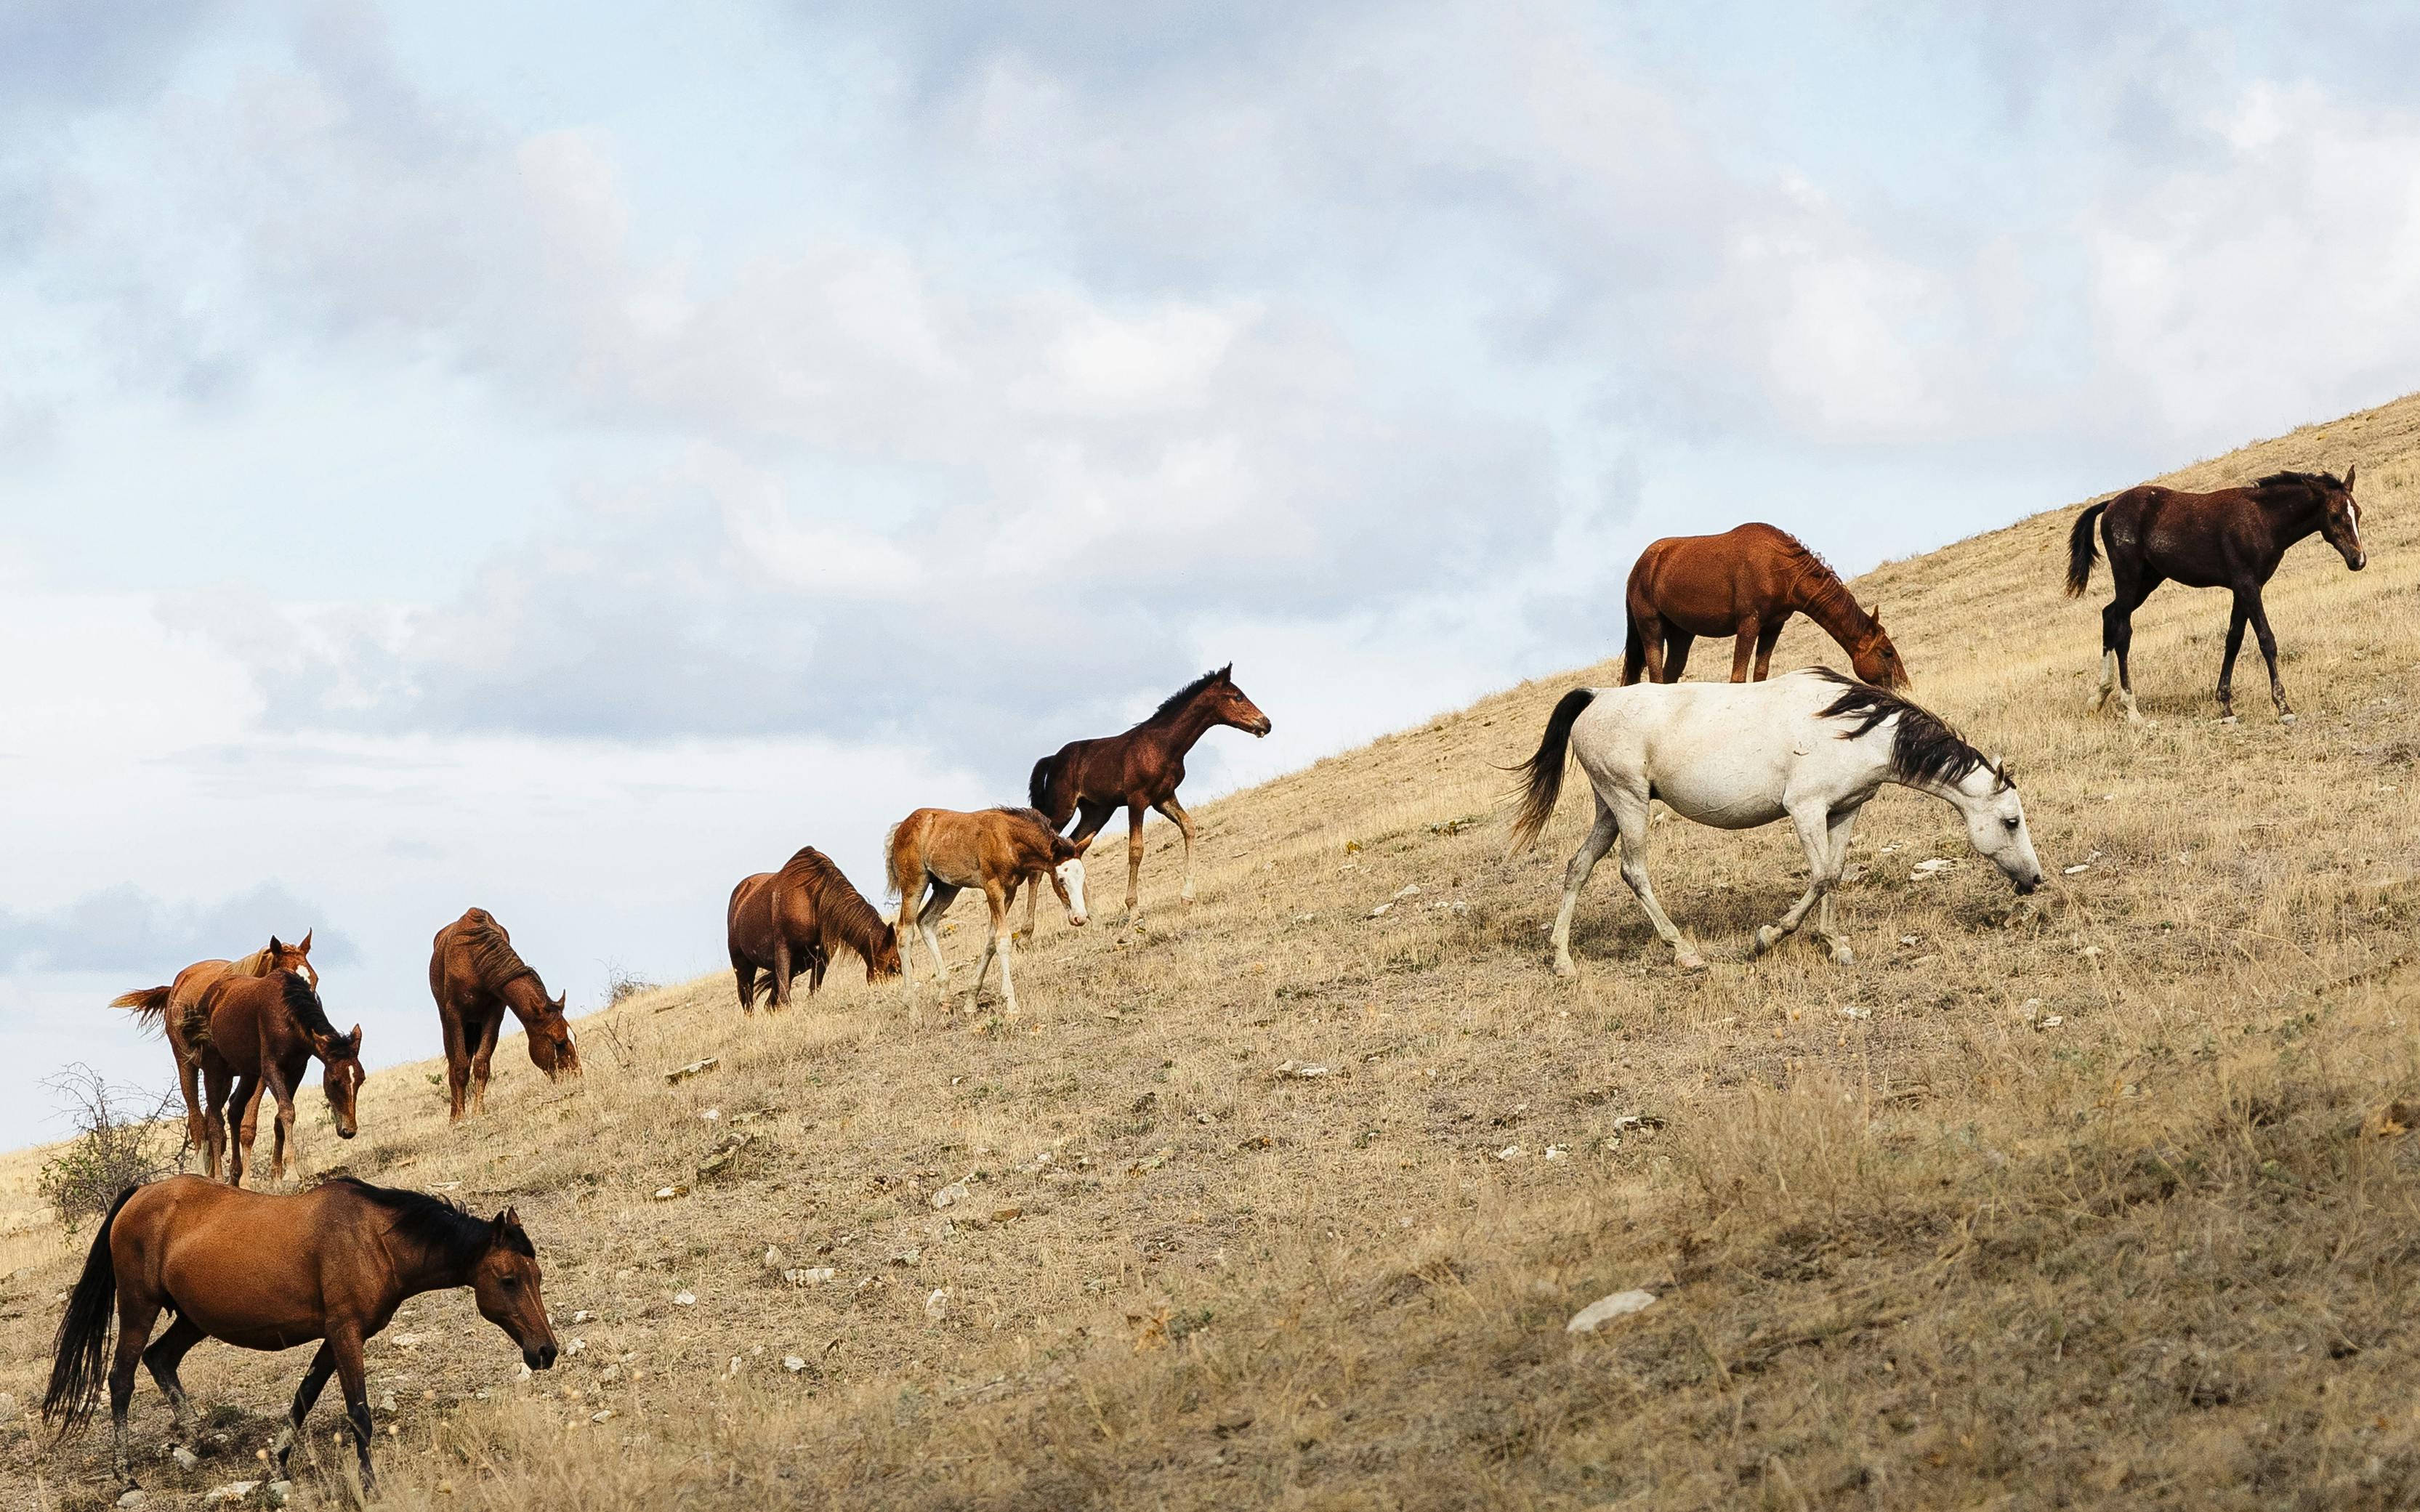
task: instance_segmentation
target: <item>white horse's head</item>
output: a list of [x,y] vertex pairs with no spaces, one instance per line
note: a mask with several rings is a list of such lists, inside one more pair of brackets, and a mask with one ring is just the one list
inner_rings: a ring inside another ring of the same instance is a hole
[[1055,865],[1052,873],[1054,887],[1067,909],[1070,925],[1081,926],[1087,922],[1088,915],[1084,895],[1084,868],[1080,856],[1072,856]]
[[2002,759],[1994,757],[1964,775],[1953,787],[1972,847],[2000,869],[2020,894],[2029,894],[2041,885],[2045,877],[2032,843],[2023,804],[2013,779]]

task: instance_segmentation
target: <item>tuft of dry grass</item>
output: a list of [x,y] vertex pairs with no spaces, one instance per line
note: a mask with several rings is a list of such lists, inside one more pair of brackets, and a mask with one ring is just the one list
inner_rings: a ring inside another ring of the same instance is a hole
[[[581,1024],[587,1078],[549,1086],[507,1047],[485,1119],[449,1132],[435,1064],[374,1076],[349,1158],[360,1175],[520,1208],[540,1247],[560,1333],[582,1350],[533,1381],[462,1295],[425,1298],[370,1348],[385,1486],[379,1505],[409,1508],[1286,1506],[2408,1505],[2420,1499],[2420,1414],[2412,1404],[2420,1053],[2414,1042],[2414,596],[2420,582],[2420,398],[2262,443],[2177,474],[2187,485],[2359,460],[2372,568],[2352,576],[2319,547],[2297,548],[2268,595],[2302,724],[2212,722],[2222,600],[2168,588],[2136,617],[2144,731],[2082,714],[2098,668],[2098,605],[2059,596],[2069,508],[1868,575],[1930,704],[2017,764],[2055,886],[2023,904],[1979,862],[1918,881],[1916,861],[1966,856],[1949,810],[1896,790],[1869,809],[1840,906],[1859,964],[1840,970],[1803,944],[1748,964],[1747,940],[1800,887],[1789,835],[1659,825],[1652,861],[1664,903],[1713,964],[1678,973],[1609,870],[1582,901],[1572,984],[1551,979],[1543,931],[1586,806],[1570,799],[1535,854],[1505,859],[1499,764],[1527,754],[1554,699],[1613,664],[1520,687],[1202,810],[1202,902],[1179,909],[1171,837],[1156,829],[1141,928],[1048,924],[1018,966],[1028,1016],[980,1007],[911,1031],[897,994],[843,971],[787,1016],[743,1019],[723,978],[636,994]],[[141,1387],[134,1433],[156,1506],[250,1472],[304,1362],[203,1346],[185,1371],[217,1434],[195,1473],[165,1461],[165,1408]],[[0,1216],[0,1389],[30,1401],[73,1258],[54,1232]],[[48,1449],[19,1425],[0,1428],[10,1504],[100,1508],[113,1499],[101,1435]],[[1593,1335],[1563,1329],[1589,1301],[1637,1287],[1659,1300]],[[324,1410],[300,1463],[331,1500],[347,1453]],[[1783,640],[1784,666],[1836,656],[1802,625]],[[963,910],[946,943],[964,982],[980,928]],[[23,1155],[0,1162],[0,1204],[23,1211]],[[305,1156],[340,1152],[311,1105]],[[664,1071],[711,1054],[716,1069],[670,1086]]]

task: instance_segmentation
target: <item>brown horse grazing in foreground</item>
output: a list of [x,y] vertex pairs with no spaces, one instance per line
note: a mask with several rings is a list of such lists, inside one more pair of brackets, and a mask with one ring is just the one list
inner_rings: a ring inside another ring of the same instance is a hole
[[[893,929],[828,857],[811,846],[799,850],[778,872],[752,874],[734,888],[727,911],[728,948],[742,1011],[752,1014],[760,992],[776,1011],[789,1006],[791,981],[801,970],[810,974],[810,995],[818,990],[835,950],[851,949],[864,962],[868,983],[901,972],[900,947]],[[758,971],[766,974],[760,990]]]
[[[129,1009],[159,1028],[170,1046],[187,1112],[189,1146],[197,1150],[207,1149],[207,1126],[198,1086],[200,1041],[206,1035],[205,1022],[195,1014],[204,991],[224,976],[258,977],[278,969],[302,973],[316,990],[319,978],[308,959],[313,936],[308,931],[299,944],[287,945],[272,934],[266,948],[236,961],[215,959],[194,963],[181,970],[169,985],[127,993],[112,1000],[111,1007]],[[214,1158],[209,1172],[215,1179],[217,1172]]]
[[[1121,735],[1072,742],[1034,764],[1029,782],[1029,800],[1055,831],[1064,829],[1071,816],[1082,815],[1071,835],[1081,855],[1118,808],[1125,808],[1128,820],[1128,874],[1125,911],[1130,919],[1137,910],[1145,809],[1156,809],[1179,827],[1184,844],[1184,879],[1179,899],[1189,905],[1194,900],[1192,820],[1176,801],[1176,791],[1185,775],[1184,757],[1210,728],[1223,724],[1265,738],[1273,723],[1233,683],[1231,664],[1199,677],[1165,700],[1150,717]],[[1038,894],[1029,895],[1028,935],[1032,934]]]
[[[264,1092],[276,1103],[271,1178],[284,1177],[290,1149],[299,1175],[300,1149],[293,1144],[294,1089],[312,1057],[324,1062],[323,1087],[338,1135],[349,1140],[356,1134],[358,1089],[366,1076],[358,1059],[363,1031],[358,1024],[347,1034],[337,1034],[305,977],[280,969],[261,978],[224,976],[206,989],[196,1011],[207,1025],[198,1054],[205,1088],[206,1169],[216,1176],[223,1149],[227,1153],[228,1184],[240,1185],[256,1134],[259,1099]],[[225,1110],[231,1105],[241,1119],[234,1149],[227,1149]]]
[[990,910],[991,933],[970,997],[973,1008],[994,955],[1000,959],[1007,1013],[1018,1013],[1011,972],[1008,909],[1018,886],[1036,873],[1047,874],[1075,926],[1087,922],[1081,847],[1055,830],[1044,814],[1026,808],[999,808],[970,813],[933,809],[918,809],[892,829],[887,842],[889,882],[901,902],[895,928],[905,994],[912,1023],[917,1016],[909,931],[920,928],[947,999],[947,966],[940,954],[936,922],[964,887],[981,887]]
[[551,1079],[582,1073],[577,1050],[566,1015],[567,994],[548,998],[538,973],[520,959],[504,927],[483,909],[473,907],[435,934],[429,968],[430,988],[438,1009],[448,1067],[450,1123],[465,1116],[466,1093],[473,1110],[484,1114],[484,1096],[503,1017],[508,1009],[523,1025],[532,1063]]
[[1791,614],[1803,612],[1848,652],[1858,679],[1887,688],[1907,688],[1912,681],[1877,614],[1863,609],[1832,569],[1795,537],[1768,524],[1751,522],[1718,535],[1662,538],[1647,546],[1631,571],[1626,591],[1627,629],[1622,683],[1680,681],[1695,638],[1731,636],[1735,640],[1730,682],[1739,683],[1753,680],[1766,680],[1774,648]]
[[2128,722],[2142,722],[2131,685],[2131,615],[2162,582],[2171,579],[2190,587],[2226,587],[2233,595],[2232,614],[2217,689],[2223,721],[2235,721],[2230,683],[2247,621],[2254,629],[2268,669],[2274,706],[2282,723],[2296,720],[2279,677],[2275,641],[2262,604],[2262,590],[2289,547],[2316,532],[2356,571],[2366,566],[2353,488],[2354,467],[2340,480],[2328,473],[2280,471],[2246,486],[2195,494],[2154,486],[2138,486],[2084,511],[2071,530],[2067,595],[2082,595],[2096,554],[2092,528],[2099,519],[2116,591],[2103,611],[2103,677],[2087,708],[2096,713],[2115,695]]
[[[511,1207],[486,1222],[440,1198],[339,1178],[295,1196],[240,1192],[188,1174],[126,1190],[101,1223],[60,1321],[42,1413],[65,1433],[87,1420],[99,1398],[113,1312],[117,1325],[115,1359],[108,1371],[116,1475],[132,1486],[126,1426],[137,1362],[147,1365],[172,1407],[177,1436],[188,1436],[188,1399],[178,1374],[183,1356],[204,1337],[269,1352],[319,1340],[273,1450],[275,1473],[282,1478],[296,1436],[331,1373],[340,1381],[365,1491],[374,1482],[368,1452],[372,1429],[363,1350],[407,1298],[437,1289],[471,1287],[480,1313],[510,1335],[532,1370],[550,1368],[559,1353],[547,1316],[534,1248]],[[176,1315],[156,1343],[145,1344],[163,1309]]]

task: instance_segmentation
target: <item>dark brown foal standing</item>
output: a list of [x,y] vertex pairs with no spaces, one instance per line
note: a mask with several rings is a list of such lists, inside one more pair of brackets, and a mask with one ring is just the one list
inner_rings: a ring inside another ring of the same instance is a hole
[[211,983],[225,976],[258,977],[274,970],[291,970],[305,977],[316,991],[320,979],[309,960],[313,933],[307,932],[298,944],[287,945],[272,934],[266,948],[236,961],[214,959],[195,963],[180,970],[168,985],[123,994],[109,1006],[130,1010],[158,1026],[171,1049],[187,1114],[189,1146],[205,1153],[207,1175],[218,1178],[217,1154],[209,1145],[207,1121],[198,1086],[201,1044],[206,1038],[206,1026],[197,1012],[201,996]]
[[[401,1301],[424,1292],[470,1286],[479,1312],[513,1338],[532,1370],[550,1368],[559,1353],[545,1308],[534,1247],[510,1207],[489,1222],[434,1196],[338,1178],[294,1196],[243,1192],[187,1174],[125,1191],[101,1225],[60,1320],[42,1414],[64,1433],[88,1419],[100,1397],[113,1313],[117,1326],[115,1357],[107,1372],[116,1476],[132,1486],[126,1427],[138,1361],[147,1367],[171,1405],[177,1436],[189,1435],[188,1400],[178,1373],[184,1355],[205,1337],[269,1352],[319,1341],[273,1449],[275,1473],[283,1477],[294,1441],[331,1373],[339,1380],[365,1490],[373,1482],[363,1343],[389,1323]],[[145,1348],[163,1310],[175,1315],[157,1341]]]
[[484,1114],[484,1096],[504,1016],[508,1010],[523,1025],[531,1061],[551,1080],[582,1073],[577,1049],[566,1014],[567,994],[548,997],[538,973],[520,957],[504,927],[484,909],[473,907],[434,935],[428,980],[439,1012],[448,1069],[450,1121],[459,1121],[467,1108]]
[[1829,565],[1795,537],[1769,524],[1751,522],[1717,535],[1662,538],[1645,548],[1627,579],[1623,684],[1680,681],[1696,637],[1735,639],[1730,681],[1766,680],[1776,644],[1792,614],[1804,613],[1848,652],[1858,679],[1887,688],[1906,688],[1912,682],[1879,617],[1859,605]]
[[780,872],[752,874],[736,886],[727,909],[727,942],[741,1008],[752,1015],[759,995],[768,998],[771,1010],[787,1009],[792,980],[802,971],[810,975],[810,995],[817,990],[836,950],[852,950],[864,962],[868,983],[900,973],[900,950],[893,928],[825,855],[811,846],[799,849]]
[[2275,642],[2262,604],[2262,589],[2292,545],[2314,533],[2319,533],[2354,572],[2366,565],[2359,532],[2360,508],[2353,497],[2354,467],[2340,480],[2330,474],[2282,471],[2242,487],[2195,494],[2154,486],[2138,486],[2083,511],[2071,530],[2067,595],[2081,596],[2096,556],[2095,521],[2106,545],[2115,593],[2103,610],[2103,677],[2087,708],[2096,713],[2115,696],[2129,723],[2142,722],[2130,680],[2131,614],[2164,582],[2229,589],[2234,604],[2216,692],[2223,720],[2233,721],[2231,678],[2247,623],[2255,632],[2269,672],[2274,707],[2284,724],[2295,720],[2279,675]]
[[[1184,844],[1184,879],[1180,899],[1192,903],[1194,824],[1175,799],[1188,751],[1209,729],[1224,724],[1264,738],[1272,722],[1233,683],[1231,664],[1202,675],[1166,699],[1149,717],[1121,735],[1073,742],[1034,764],[1029,785],[1029,799],[1055,829],[1063,830],[1071,817],[1080,816],[1070,837],[1082,852],[1119,808],[1125,808],[1128,820],[1128,878],[1125,909],[1130,920],[1137,912],[1145,809],[1156,809],[1179,827]],[[1032,933],[1038,893],[1030,893],[1026,933]]]
[[216,1170],[226,1141],[226,1109],[235,1108],[240,1119],[237,1141],[227,1151],[227,1181],[239,1186],[256,1134],[258,1106],[264,1093],[276,1103],[271,1178],[283,1178],[291,1148],[298,1174],[301,1155],[293,1144],[294,1090],[313,1057],[323,1061],[323,1085],[338,1136],[350,1140],[357,1133],[357,1093],[366,1075],[358,1059],[363,1031],[358,1024],[343,1035],[334,1030],[308,980],[293,971],[278,970],[262,977],[223,977],[207,988],[196,1010],[206,1028],[198,1055],[204,1083],[209,1168]]

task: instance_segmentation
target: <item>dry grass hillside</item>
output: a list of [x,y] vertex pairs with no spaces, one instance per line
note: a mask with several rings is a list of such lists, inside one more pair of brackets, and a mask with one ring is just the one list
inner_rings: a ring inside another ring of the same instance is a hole
[[[853,1507],[2408,1506],[2420,1502],[2420,1135],[2414,792],[2420,781],[2420,397],[2187,469],[2187,485],[2358,460],[2372,567],[2354,576],[2316,541],[2296,548],[2269,594],[2302,724],[2280,728],[2249,671],[2242,725],[2211,717],[2224,598],[2168,588],[2138,617],[2135,667],[2148,730],[2082,713],[2098,664],[2098,605],[2059,594],[2070,507],[1869,575],[1928,702],[2015,763],[2052,886],[2021,905],[1940,805],[1894,788],[1867,811],[1841,905],[1858,964],[1837,969],[1804,941],[1746,964],[1748,935],[1798,892],[1799,851],[1783,827],[1732,836],[1666,823],[1652,859],[1662,900],[1713,964],[1678,972],[1608,866],[1582,903],[1573,984],[1548,974],[1543,933],[1588,806],[1572,793],[1538,851],[1506,861],[1499,764],[1528,754],[1554,698],[1607,664],[1523,687],[1203,809],[1202,903],[1183,911],[1165,830],[1146,863],[1144,928],[1046,926],[1018,966],[1025,1018],[927,1012],[920,1029],[848,965],[786,1017],[742,1019],[721,977],[655,993],[582,1022],[585,1081],[549,1087],[508,1041],[487,1118],[450,1133],[433,1066],[381,1072],[365,1092],[364,1138],[340,1150],[312,1093],[305,1153],[526,1217],[571,1358],[534,1380],[460,1293],[423,1299],[370,1350],[385,1507],[462,1509]],[[252,1470],[305,1361],[203,1346],[185,1372],[210,1421],[198,1470],[166,1461],[167,1411],[147,1381],[134,1412],[149,1506],[179,1506]],[[0,1389],[30,1401],[74,1257],[28,1216],[0,1256]],[[49,1448],[27,1421],[0,1429],[0,1492],[10,1506],[108,1506],[106,1431]],[[332,1395],[315,1419],[303,1500],[334,1505],[348,1460]],[[1582,1305],[1632,1287],[1658,1301],[1590,1335],[1564,1330]],[[962,901],[949,947],[970,966],[980,912]],[[1838,659],[1800,625],[1780,661]],[[720,1066],[671,1087],[664,1071],[706,1055]],[[20,1208],[29,1163],[0,1170]]]

